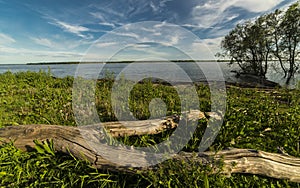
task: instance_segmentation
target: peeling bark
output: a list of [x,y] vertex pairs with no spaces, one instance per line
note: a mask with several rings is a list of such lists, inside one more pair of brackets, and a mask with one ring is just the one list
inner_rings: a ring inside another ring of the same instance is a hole
[[[123,125],[126,124],[127,130],[118,122],[103,123],[102,125],[93,125],[93,129],[81,127],[76,127],[53,125],[31,125],[11,126],[0,129],[0,138],[2,142],[8,142],[13,141],[16,147],[25,151],[33,151],[35,146],[33,140],[39,140],[44,141],[48,139],[53,139],[55,151],[70,153],[77,158],[88,160],[94,167],[116,171],[120,171],[133,173],[139,170],[145,171],[153,168],[156,166],[146,166],[141,168],[130,164],[133,155],[136,164],[146,164],[149,157],[146,153],[138,151],[130,147],[117,147],[118,155],[122,157],[123,164],[113,162],[113,158],[108,157],[117,155],[108,144],[101,144],[101,151],[96,151],[89,142],[98,141],[105,135],[95,129],[103,125],[113,137],[127,136],[149,134],[155,134],[167,130],[176,128],[178,117],[171,117],[163,120],[159,119],[133,122],[121,122]],[[205,165],[214,165],[215,172],[220,172],[229,175],[233,173],[242,173],[255,174],[282,179],[287,179],[291,181],[300,183],[300,158],[293,157],[288,155],[271,153],[256,150],[246,149],[234,149],[223,150],[216,153],[212,152],[193,153],[181,152],[177,154],[172,154],[170,159],[175,161],[198,162]],[[218,165],[219,162],[225,164],[221,170]],[[130,150],[130,156],[127,155]],[[89,138],[88,143],[86,138]],[[159,166],[164,164],[162,162]]]

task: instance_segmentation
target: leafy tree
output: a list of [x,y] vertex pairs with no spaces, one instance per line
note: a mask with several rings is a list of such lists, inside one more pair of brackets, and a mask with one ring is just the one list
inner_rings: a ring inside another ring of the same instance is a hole
[[284,53],[284,48],[281,44],[283,34],[283,30],[280,26],[280,25],[282,21],[283,13],[282,11],[277,9],[276,11],[265,16],[265,21],[268,27],[269,33],[271,37],[268,37],[268,40],[271,44],[271,59],[273,60],[277,60],[284,74],[284,78],[286,78],[287,74],[287,69],[285,66],[284,56],[283,51]]
[[269,43],[263,39],[266,39],[267,33],[263,28],[263,24],[262,20],[257,20],[257,22],[253,23],[249,21],[242,24],[237,25],[224,39],[221,44],[222,49],[224,50],[226,55],[231,57],[231,63],[237,63],[243,72],[252,74],[263,77],[266,75],[268,66],[267,62],[270,51]]
[[284,53],[288,63],[287,62],[288,66],[286,84],[288,84],[299,68],[300,65],[298,61],[297,63],[297,58],[299,55],[300,51],[299,47],[300,43],[300,9],[299,0],[298,2],[290,6],[286,12],[280,25],[282,29],[283,33],[281,44],[284,49]]
[[243,39],[243,26],[239,24],[232,30],[231,30],[229,34],[225,36],[224,40],[222,40],[221,45],[222,49],[224,49],[224,51],[225,52],[217,54],[220,56],[227,56],[231,58],[230,63],[230,64],[237,63],[242,70],[245,71],[246,71],[246,67],[243,66],[244,58],[244,49],[242,45]]
[[231,58],[231,63],[237,63],[243,72],[253,74],[265,78],[269,67],[269,60],[276,60],[283,72],[286,79],[287,86],[296,73],[300,68],[299,58],[300,54],[300,0],[298,2],[290,6],[287,11],[276,10],[275,12],[264,15],[261,16],[254,21],[247,21],[243,24],[239,24],[222,40],[221,45],[222,51],[221,56],[226,56]]

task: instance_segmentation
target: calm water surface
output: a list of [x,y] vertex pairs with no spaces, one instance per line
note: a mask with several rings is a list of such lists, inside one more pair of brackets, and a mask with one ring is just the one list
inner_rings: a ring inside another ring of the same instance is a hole
[[[209,62],[199,62],[200,68],[197,64],[189,62],[180,62],[176,63],[176,66],[163,62],[161,63],[157,62],[153,63],[149,62],[139,62],[138,68],[133,67],[135,66],[130,66],[130,63],[118,63],[96,64],[60,64],[38,65],[27,65],[23,64],[17,65],[0,65],[0,74],[9,71],[13,72],[32,71],[38,72],[38,71],[42,70],[47,72],[49,68],[52,75],[56,77],[74,76],[79,75],[88,78],[94,78],[95,76],[99,78],[103,78],[108,72],[114,73],[115,76],[123,74],[127,75],[126,78],[155,77],[159,77],[159,75],[163,75],[165,79],[166,78],[176,82],[182,82],[186,76],[185,73],[192,81],[206,81],[205,75],[209,76],[213,80],[215,76],[217,81],[220,76],[220,71],[215,70],[217,69],[216,65],[218,65],[225,80],[229,82],[239,82],[235,77],[235,73],[232,73],[231,70],[237,70],[237,67],[232,67],[228,66],[228,63],[222,62],[215,63]],[[270,71],[267,76],[269,80],[281,83],[284,83],[284,81],[281,74]],[[203,74],[203,68],[206,72],[206,74]]]

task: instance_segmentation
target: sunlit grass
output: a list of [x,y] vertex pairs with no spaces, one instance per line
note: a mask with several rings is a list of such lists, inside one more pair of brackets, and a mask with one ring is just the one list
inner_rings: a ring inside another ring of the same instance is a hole
[[[0,184],[4,187],[134,187],[225,187],[299,187],[299,184],[291,183],[287,181],[251,175],[234,175],[228,178],[221,174],[210,174],[210,169],[199,164],[189,164],[169,161],[165,161],[165,167],[144,173],[130,174],[94,169],[85,161],[77,160],[69,155],[53,152],[37,142],[37,152],[23,152],[15,148],[12,143],[0,145]],[[291,155],[300,157],[299,145],[300,131],[300,90],[273,89],[269,91],[232,87],[227,89],[227,106],[224,123],[218,136],[209,150],[218,150],[229,147],[257,149],[272,152],[277,152],[277,147],[283,147],[285,151]],[[13,126],[24,124],[54,124],[70,126],[76,126],[72,109],[72,96],[73,78],[53,78],[49,73],[41,72],[37,73],[29,72],[12,74],[8,72],[0,75],[0,127]],[[179,97],[175,89],[171,86],[156,84],[146,81],[141,84],[136,84],[130,94],[130,110],[137,119],[146,119],[150,117],[149,105],[152,99],[160,98],[166,103],[167,115],[180,114],[181,110]],[[96,98],[96,108],[101,121],[113,121],[118,120],[115,115],[111,104],[111,89],[113,85],[113,79],[97,81]],[[141,146],[149,146],[163,141],[171,135],[173,131],[168,131],[155,136],[149,135],[120,138],[119,140],[128,145]],[[191,152],[196,151],[207,124],[205,120],[199,120],[197,128],[189,143],[183,150]],[[193,98],[189,100],[199,100],[200,110],[205,111],[210,111],[210,96],[209,87],[200,84],[197,88],[198,99]],[[127,109],[122,109],[116,113],[122,114]],[[159,117],[160,111],[153,117]]]

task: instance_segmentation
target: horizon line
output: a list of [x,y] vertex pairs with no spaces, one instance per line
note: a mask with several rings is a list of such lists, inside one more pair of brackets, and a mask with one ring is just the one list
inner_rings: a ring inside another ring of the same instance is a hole
[[139,61],[129,60],[111,61],[75,61],[69,61],[45,62],[36,62],[24,63],[27,65],[43,65],[60,64],[95,64],[100,63],[98,64],[109,63],[129,63],[136,62],[140,63],[145,62],[151,62],[155,63],[162,62],[228,62],[231,60],[214,60],[210,59],[212,60],[159,60]]

